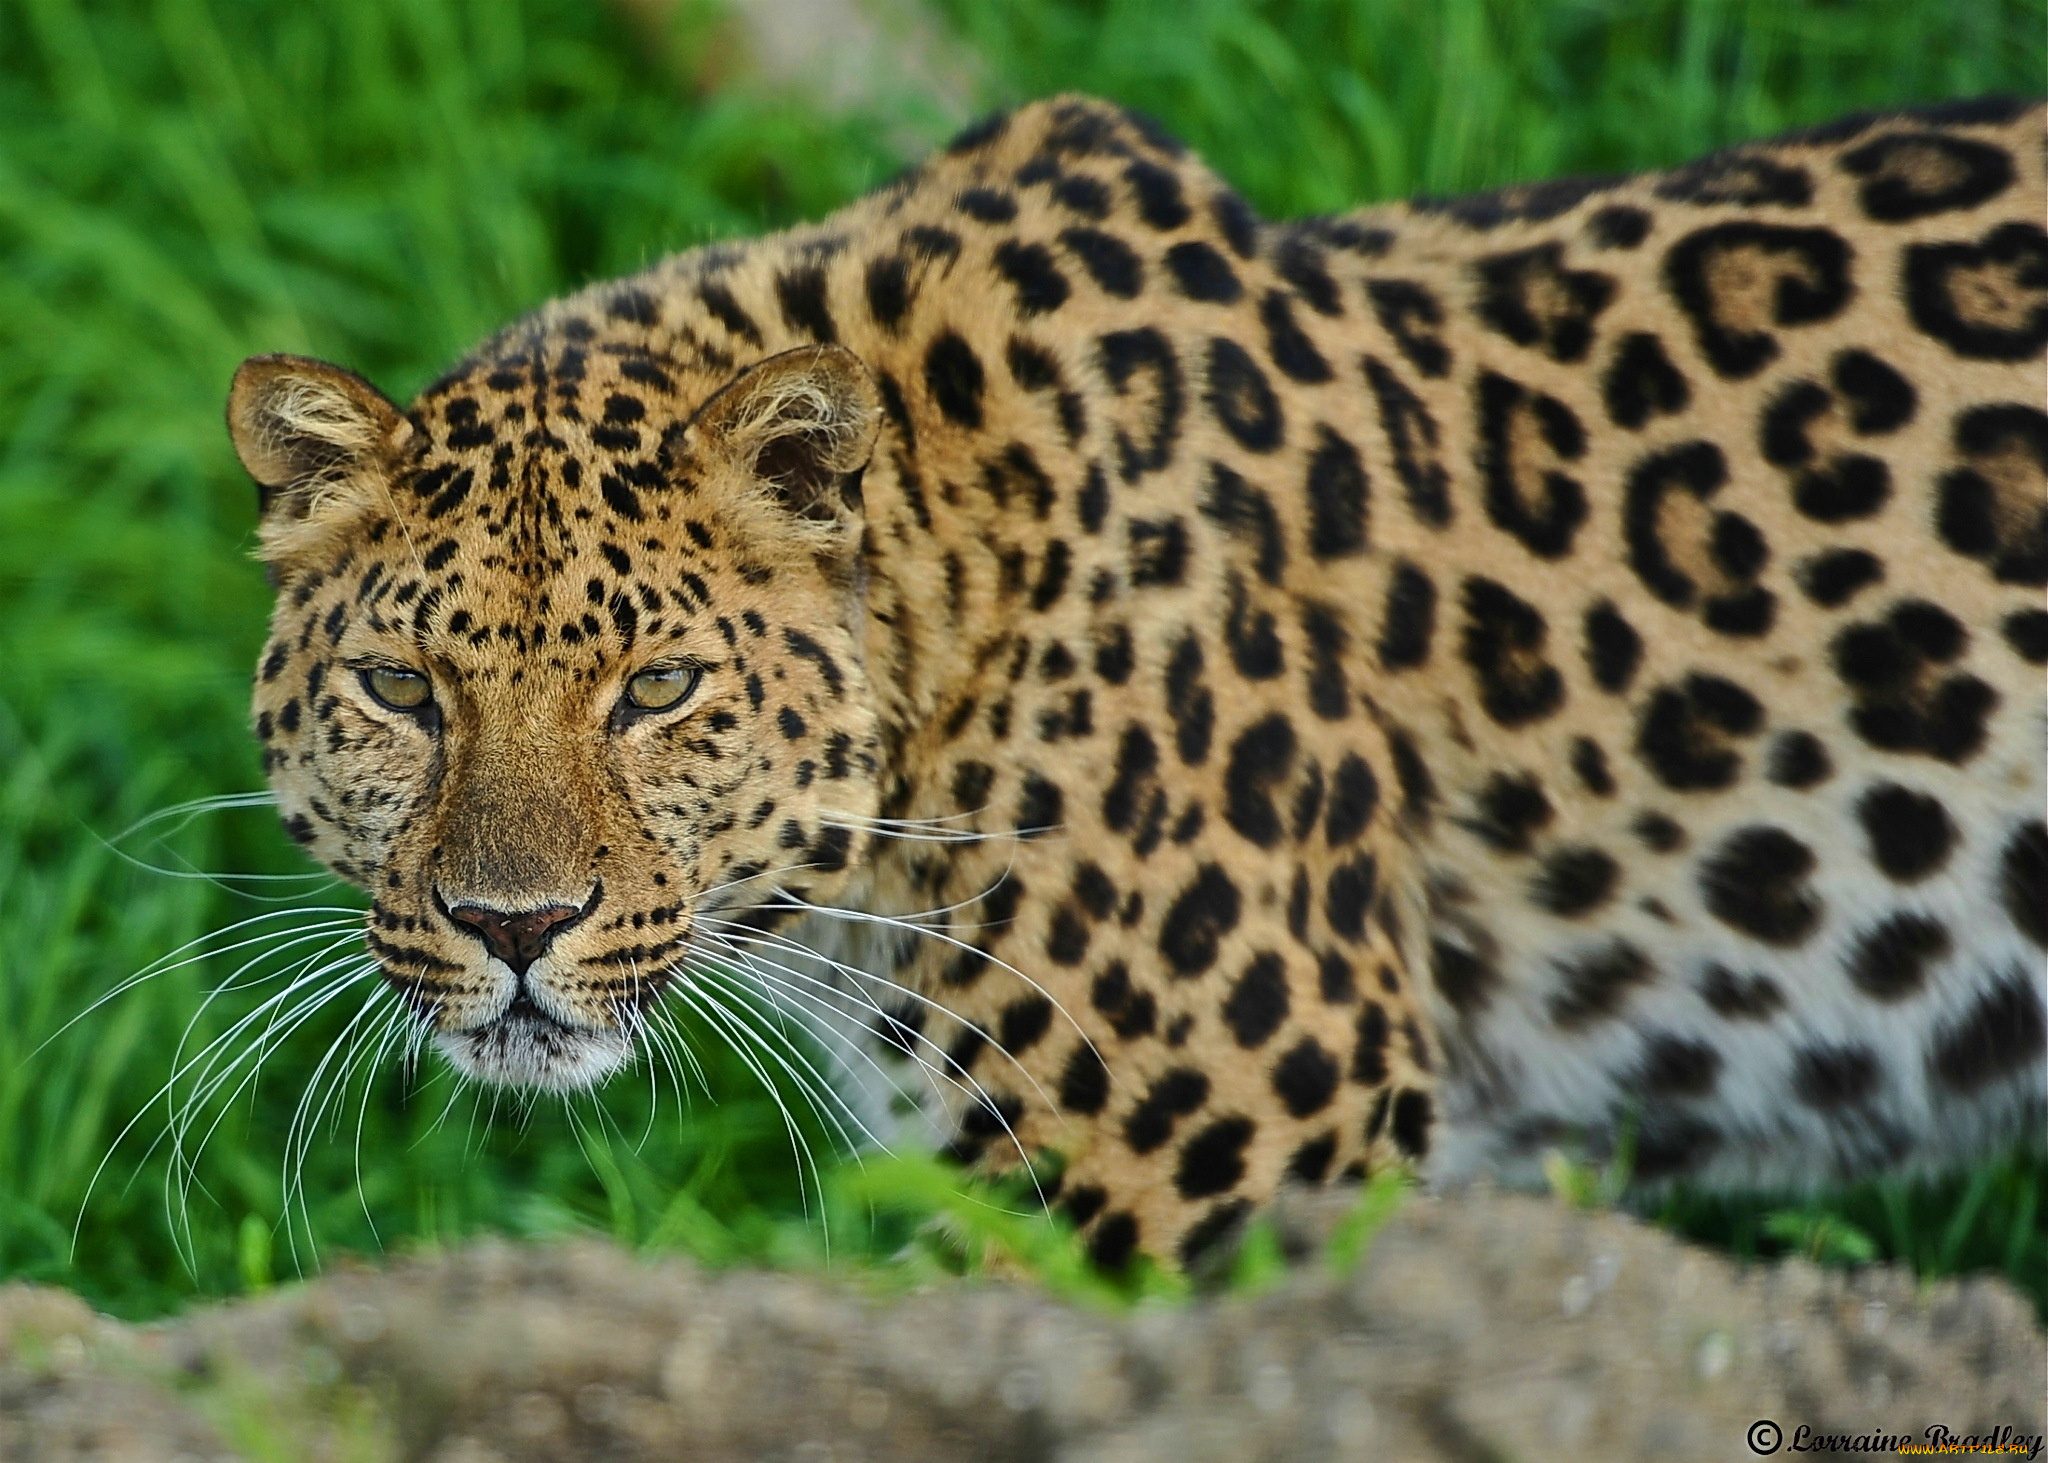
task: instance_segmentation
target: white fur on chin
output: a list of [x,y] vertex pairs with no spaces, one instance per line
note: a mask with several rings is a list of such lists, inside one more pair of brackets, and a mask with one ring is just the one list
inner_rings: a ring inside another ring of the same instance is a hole
[[634,1048],[627,1032],[577,1030],[527,1016],[505,1016],[473,1030],[437,1033],[436,1045],[462,1075],[489,1085],[567,1093],[593,1088],[630,1062]]

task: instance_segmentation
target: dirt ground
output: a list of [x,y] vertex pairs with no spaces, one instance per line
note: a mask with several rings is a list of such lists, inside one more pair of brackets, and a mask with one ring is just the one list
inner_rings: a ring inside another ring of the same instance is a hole
[[641,1261],[597,1243],[525,1248],[498,1243],[356,1271],[146,1328],[100,1319],[63,1291],[0,1288],[0,1457],[11,1463],[218,1463],[226,1458],[501,1463],[564,1459],[710,1463],[1055,1460],[1065,1463],[1249,1463],[1253,1460],[1743,1459],[1836,1435],[2042,1433],[2048,1405],[2048,1348],[2026,1302],[1997,1281],[1921,1285],[1897,1269],[1837,1275],[1797,1262],[1746,1269],[1614,1213],[1577,1211],[1542,1198],[1483,1195],[1409,1201],[1346,1277],[1312,1253],[1345,1201],[1297,1197],[1283,1208],[1283,1233],[1303,1261],[1263,1295],[1117,1314],[1078,1310],[1023,1285],[954,1283],[887,1298],[825,1279]]

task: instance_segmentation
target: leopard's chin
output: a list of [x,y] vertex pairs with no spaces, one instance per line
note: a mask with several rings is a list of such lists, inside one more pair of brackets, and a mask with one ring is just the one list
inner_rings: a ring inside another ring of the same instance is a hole
[[601,1029],[569,1025],[552,1017],[529,1000],[520,997],[498,1016],[471,1028],[436,1033],[436,1045],[461,1075],[487,1085],[561,1093],[586,1090],[599,1085],[631,1061],[633,1046],[629,1032],[620,1028]]

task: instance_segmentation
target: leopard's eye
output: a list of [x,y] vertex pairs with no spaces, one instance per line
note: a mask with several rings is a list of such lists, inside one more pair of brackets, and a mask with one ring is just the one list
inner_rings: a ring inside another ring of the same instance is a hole
[[431,703],[431,686],[427,677],[419,672],[394,667],[376,666],[360,670],[361,683],[375,700],[390,709],[407,712],[417,712]]
[[661,711],[673,709],[683,703],[694,690],[701,676],[700,668],[689,666],[656,667],[642,672],[627,680],[624,699],[627,706],[636,711]]

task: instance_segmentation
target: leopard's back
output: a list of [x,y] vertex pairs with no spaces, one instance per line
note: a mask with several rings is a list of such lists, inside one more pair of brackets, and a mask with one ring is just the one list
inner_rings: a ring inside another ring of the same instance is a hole
[[[1542,185],[1281,231],[1386,237],[1363,286],[1399,359],[1365,363],[1368,378],[1405,359],[1408,406],[1381,405],[1395,510],[1382,515],[1378,699],[1425,751],[1438,799],[1415,843],[1431,930],[1432,1009],[1451,1056],[1442,1174],[1495,1168],[1530,1178],[1545,1147],[1630,1138],[1637,1175],[1793,1186],[1844,1181],[1898,1164],[1932,1169],[2042,1120],[2043,660],[2048,653],[2048,420],[2040,412],[2048,305],[2040,110],[1991,104],[1844,123],[1640,179]],[[1409,485],[1443,482],[1440,508]]]
[[[1488,1171],[1530,1182],[1547,1148],[1628,1157],[1638,1179],[1800,1186],[1951,1163],[2043,1120],[2043,658],[2048,655],[2048,418],[2041,410],[2048,303],[2041,108],[1993,102],[1840,123],[1639,178],[1563,181],[1233,233],[1227,204],[1205,236],[1160,239],[1123,154],[1099,160],[1053,144],[1013,167],[1054,217],[1006,247],[1042,249],[1081,282],[1060,199],[1096,188],[1119,208],[1094,223],[1126,246],[1179,375],[1125,358],[1131,330],[1062,338],[1090,421],[1108,420],[1098,459],[1033,440],[1056,488],[1077,484],[1078,535],[1056,505],[1028,549],[994,698],[1023,727],[965,760],[998,768],[995,787],[1049,786],[1085,859],[1027,852],[1011,883],[1064,890],[1035,911],[999,901],[1004,958],[1053,982],[1074,944],[1087,979],[1057,982],[1100,1050],[1138,1077],[1086,1172],[1143,1164],[1161,1132],[1190,1152],[1228,1132],[1237,1184],[1372,1163],[1392,1120],[1386,1100],[1360,1093],[1368,1142],[1354,1148],[1339,1104],[1293,1103],[1289,1082],[1318,1063],[1428,1090],[1437,1122],[1394,1145],[1446,1180]],[[1128,953],[1072,893],[1080,864],[1182,911],[1237,891],[1235,926],[1192,973],[1148,920]],[[1078,635],[1097,647],[1106,629],[1135,636],[1156,676],[1087,688],[1094,754],[1072,746],[1072,682],[1031,670]],[[1029,580],[1065,546],[1097,592],[1083,611],[1034,604]],[[1329,834],[1367,780],[1380,790],[1381,843],[1352,858]],[[1203,1235],[1237,1206],[1238,1184],[1213,1197],[1184,1156],[1169,1179]],[[1167,1050],[1148,1056],[1120,1024],[1157,989]],[[1010,988],[973,1018],[993,1035],[1031,998]],[[1087,522],[1090,471],[1111,482],[1099,526]],[[962,753],[948,746],[931,786],[953,788]],[[1134,811],[1129,746],[1145,767]],[[1262,959],[1287,975],[1261,994]]]

